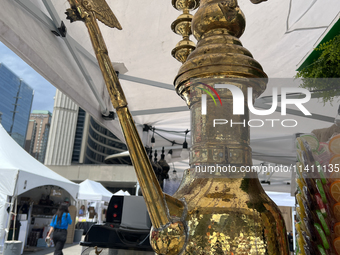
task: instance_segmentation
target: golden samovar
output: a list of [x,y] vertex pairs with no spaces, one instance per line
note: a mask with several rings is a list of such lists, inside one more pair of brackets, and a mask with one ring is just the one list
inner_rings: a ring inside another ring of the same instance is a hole
[[[266,89],[267,77],[259,63],[254,60],[250,52],[244,48],[238,38],[242,35],[245,27],[245,20],[236,0],[201,0],[200,5],[192,20],[192,32],[198,42],[195,50],[192,42],[188,40],[188,32],[173,51],[173,55],[183,63],[175,80],[176,91],[186,102],[191,112],[191,136],[192,143],[189,169],[185,171],[181,185],[173,197],[163,194],[152,168],[127,106],[125,97],[110,61],[105,44],[100,32],[96,18],[112,27],[120,28],[120,25],[104,0],[69,0],[71,8],[66,11],[70,21],[83,20],[87,26],[101,70],[113,104],[117,112],[130,154],[148,209],[153,226],[150,236],[150,242],[157,254],[182,254],[205,255],[232,254],[236,255],[257,254],[289,254],[287,241],[285,224],[278,208],[266,194],[260,184],[256,172],[241,172],[241,167],[252,165],[251,152],[249,145],[249,113],[246,100],[249,86],[253,89],[254,100]],[[245,111],[243,115],[233,115],[233,95],[229,89],[220,88],[219,84],[229,84],[243,91]],[[191,18],[185,6],[195,6],[199,1],[191,0],[173,0],[173,5],[185,11],[180,20],[187,22]],[[202,114],[202,95],[206,92],[206,88],[212,88],[220,98],[220,105],[216,105],[213,99],[206,99],[206,114]],[[216,119],[223,120],[226,125],[216,125]],[[228,171],[218,171],[218,166]],[[214,171],[206,172],[212,167],[216,167]],[[252,0],[254,4],[262,0]]]

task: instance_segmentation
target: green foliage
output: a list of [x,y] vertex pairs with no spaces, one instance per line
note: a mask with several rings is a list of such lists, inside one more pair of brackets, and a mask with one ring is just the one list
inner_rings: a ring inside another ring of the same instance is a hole
[[[335,78],[340,78],[340,34],[331,40],[318,46],[315,50],[317,51],[321,51],[320,57],[313,63],[297,73],[296,78],[302,78],[303,83],[302,83],[301,87],[308,89],[311,91],[318,92],[323,100],[325,102],[330,101],[331,103],[335,96],[339,95],[340,89],[340,84],[338,79],[332,79]],[[315,79],[317,78],[324,78],[322,79]]]

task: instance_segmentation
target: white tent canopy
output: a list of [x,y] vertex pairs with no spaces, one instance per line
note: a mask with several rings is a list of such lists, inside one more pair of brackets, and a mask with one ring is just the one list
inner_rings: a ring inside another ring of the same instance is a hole
[[45,185],[49,185],[61,187],[65,190],[76,200],[79,187],[78,185],[59,175],[42,164],[31,156],[10,137],[4,128],[0,124],[0,193],[10,196],[16,196],[34,188]]
[[[121,65],[116,68],[120,73],[120,79],[135,121],[137,125],[149,124],[159,129],[183,131],[190,127],[190,118],[184,102],[175,92],[172,83],[180,65],[170,54],[171,50],[181,38],[169,29],[170,25],[179,14],[172,6],[170,1],[155,5],[151,0],[139,2],[128,0],[106,0],[123,26],[123,31],[109,28],[99,23],[102,32],[107,44],[112,61],[124,63],[128,70],[128,75],[123,75],[127,70]],[[73,52],[84,65],[92,79],[95,89],[108,110],[112,110],[100,71],[97,64],[86,28],[82,22],[69,23],[64,13],[69,6],[68,1],[46,1],[47,9],[41,0],[4,0],[0,13],[0,39],[4,43],[59,89],[68,95],[80,106],[113,132],[116,136],[123,138],[117,121],[106,121],[101,118],[101,107],[68,49],[73,48]],[[247,19],[247,25],[244,35],[240,38],[245,47],[251,52],[271,78],[292,78],[299,63],[336,16],[340,9],[340,2],[336,0],[296,0],[270,1],[255,5],[248,0],[239,0],[239,4]],[[56,37],[50,30],[57,31],[61,21],[67,26],[66,37]],[[183,142],[184,135],[165,133],[169,139]],[[170,143],[156,136],[156,146],[170,146]],[[271,91],[270,86],[263,95],[269,95]],[[278,131],[270,135],[279,135],[282,131]],[[310,128],[309,122],[302,129]],[[136,17],[131,20],[131,14]],[[149,15],[152,8],[153,15]]]
[[42,164],[30,155],[8,135],[7,131],[0,125],[0,252],[3,245],[8,218],[7,210],[8,204],[8,196],[17,196],[37,187],[47,185],[57,186],[67,191],[76,200],[79,187],[78,185],[59,175]]
[[97,182],[87,179],[86,180],[79,184],[79,190],[78,199],[80,200],[101,201],[109,202],[113,194],[106,189],[103,185]]
[[274,201],[276,205],[280,206],[295,207],[295,197],[292,197],[290,193],[276,192],[266,192],[269,197]]
[[126,191],[120,190],[113,194],[113,195],[118,196],[130,196],[130,193]]
[[[175,92],[172,83],[181,64],[171,57],[170,52],[182,38],[171,31],[170,24],[181,14],[173,8],[170,0],[157,2],[149,0],[142,1],[128,0],[106,0],[122,26],[124,30],[111,29],[99,22],[112,61],[124,63],[115,67],[120,73],[119,77],[137,127],[141,128],[145,124],[169,131],[184,131],[190,128],[190,114],[184,102]],[[83,22],[69,23],[64,13],[69,6],[68,1],[34,0],[3,0],[0,12],[0,40],[55,86],[70,97],[85,110],[123,141],[123,137],[118,122],[105,120],[100,116],[104,110],[113,110],[96,60],[88,34]],[[340,11],[340,0],[270,0],[254,6],[249,0],[238,0],[239,4],[246,17],[246,29],[240,40],[262,66],[270,78],[291,78],[295,75],[298,64],[313,47],[316,42]],[[276,164],[289,164],[294,161],[293,140],[295,133],[309,133],[312,129],[330,126],[329,120],[323,121],[298,117],[288,114],[287,119],[296,118],[300,122],[296,128],[289,129],[277,128],[265,129],[251,128],[251,143],[254,155],[257,160],[267,161],[275,159]],[[315,100],[310,101],[309,108],[320,114],[327,113],[327,117],[335,116],[336,110]],[[181,144],[184,140],[184,133],[170,133],[159,131],[161,135]],[[172,143],[156,135],[156,148],[166,146],[167,151]],[[67,28],[66,37],[56,36],[50,31],[58,31],[62,20]],[[262,96],[272,95],[270,83]],[[276,112],[269,117],[282,120],[283,116]],[[277,142],[265,142],[273,140],[268,138],[277,138]]]

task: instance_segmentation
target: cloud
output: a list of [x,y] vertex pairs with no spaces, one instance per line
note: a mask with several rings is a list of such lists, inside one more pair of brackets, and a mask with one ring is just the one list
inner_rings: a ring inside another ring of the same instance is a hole
[[54,99],[56,88],[46,80],[30,66],[14,53],[3,44],[0,41],[0,62],[6,66],[27,84],[35,90],[34,95],[32,107],[32,110],[48,110],[51,112],[53,111]]

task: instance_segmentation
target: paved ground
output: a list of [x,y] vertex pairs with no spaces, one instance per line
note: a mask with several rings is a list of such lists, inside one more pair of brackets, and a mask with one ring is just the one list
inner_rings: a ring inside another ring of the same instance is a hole
[[[132,251],[126,250],[110,250],[110,251],[107,249],[100,253],[100,255],[154,255],[154,253],[152,252]],[[76,243],[74,244],[66,244],[63,250],[63,254],[66,255],[81,255],[82,251],[82,247],[78,244]],[[27,251],[22,254],[24,255],[53,255],[54,251],[54,248],[35,248],[37,249],[30,252]],[[87,251],[90,251],[83,254],[84,255],[95,255],[95,251],[91,248]]]
[[[77,243],[73,243],[75,244],[65,244],[65,246],[63,250],[64,255],[80,255],[82,250],[82,247]],[[36,255],[53,255],[54,251],[54,248],[50,247],[51,248],[37,248],[35,247],[30,250],[32,251],[26,251],[22,254],[27,255],[33,254]]]
[[[112,250],[105,249],[104,251],[99,254],[102,255],[155,255],[155,253],[151,252],[134,251],[124,250]],[[75,243],[71,244],[65,244],[65,246],[63,250],[63,254],[66,255],[81,255],[82,253],[82,248],[78,243]],[[53,255],[54,253],[54,248],[50,247],[51,248],[41,248],[33,247],[32,246],[31,251],[26,251],[22,254],[25,255]],[[89,247],[88,252],[84,252],[83,255],[95,255],[95,253],[94,249],[90,248]]]

